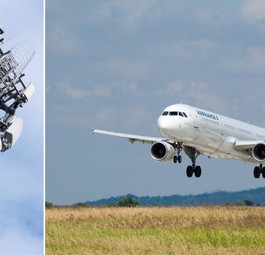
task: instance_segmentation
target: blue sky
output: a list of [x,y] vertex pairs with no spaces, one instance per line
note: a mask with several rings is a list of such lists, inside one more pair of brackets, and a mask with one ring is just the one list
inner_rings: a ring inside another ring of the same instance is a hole
[[139,144],[132,145],[119,138],[92,135],[91,131],[93,127],[127,133],[152,136],[160,136],[157,130],[157,118],[165,107],[171,104],[182,102],[203,108],[264,127],[265,61],[265,4],[264,0],[210,1],[178,1],[138,0],[126,1],[120,0],[98,1],[94,0],[73,2],[68,0],[46,0],[46,7],[46,192],[46,199],[56,204],[68,204],[132,193],[136,195],[150,195],[195,194],[220,190],[234,191],[264,186],[264,179],[254,180],[253,175],[254,166],[241,162],[212,159],[202,156],[197,159],[203,170],[201,179],[187,179],[185,173],[186,166],[191,163],[185,154],[182,165],[155,163],[150,156],[150,146]]
[[5,52],[21,41],[27,41],[35,48],[35,57],[25,71],[26,76],[22,79],[26,85],[31,82],[35,83],[36,92],[29,102],[17,110],[16,114],[24,120],[24,126],[22,134],[14,147],[0,155],[1,159],[0,198],[0,223],[1,227],[0,234],[0,254],[43,254],[43,145],[43,98],[44,94],[43,71],[43,0],[10,0],[2,4],[0,9],[1,19],[1,25],[6,31],[3,35],[4,38],[8,38],[14,34],[19,33],[15,37],[5,43],[1,47]]

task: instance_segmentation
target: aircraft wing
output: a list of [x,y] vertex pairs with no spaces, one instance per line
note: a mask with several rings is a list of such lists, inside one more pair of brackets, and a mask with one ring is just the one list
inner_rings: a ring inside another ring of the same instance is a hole
[[113,132],[111,131],[101,130],[93,128],[92,131],[93,133],[107,135],[119,137],[123,138],[127,138],[130,143],[134,143],[135,141],[145,143],[152,144],[156,142],[165,141],[167,140],[163,138],[152,137],[146,136],[142,136],[129,134]]
[[247,150],[251,149],[257,145],[259,143],[264,143],[264,141],[243,141],[237,140],[235,143],[235,149],[239,151]]

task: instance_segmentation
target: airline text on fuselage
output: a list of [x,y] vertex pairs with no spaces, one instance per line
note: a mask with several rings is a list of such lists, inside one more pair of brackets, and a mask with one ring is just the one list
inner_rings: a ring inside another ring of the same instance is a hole
[[212,114],[197,110],[197,113],[202,116],[205,117],[215,120],[219,121],[217,120],[219,120],[217,115]]

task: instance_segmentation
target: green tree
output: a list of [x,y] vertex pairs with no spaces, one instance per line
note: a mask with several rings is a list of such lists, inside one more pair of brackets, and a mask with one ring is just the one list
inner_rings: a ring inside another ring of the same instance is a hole
[[77,202],[79,203],[75,204],[75,206],[80,207],[87,207],[88,205],[87,204],[82,202]]
[[245,200],[244,202],[246,206],[254,206],[254,203],[253,202],[249,200]]
[[46,201],[45,204],[45,208],[47,208],[48,209],[53,207],[53,203]]
[[135,207],[140,205],[140,202],[138,200],[131,198],[133,197],[126,196],[128,197],[124,197],[118,201],[116,205],[120,207]]

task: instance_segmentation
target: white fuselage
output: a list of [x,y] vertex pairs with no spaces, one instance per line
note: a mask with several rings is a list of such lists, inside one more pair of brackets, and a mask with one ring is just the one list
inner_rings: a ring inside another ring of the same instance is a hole
[[235,142],[239,140],[242,141],[265,141],[265,129],[218,114],[212,112],[187,105],[181,104],[176,104],[167,107],[158,119],[158,126],[160,134],[168,139],[177,143],[196,148],[201,153],[209,156],[227,159],[237,159],[254,163],[256,162],[248,151],[240,151],[235,149]]

